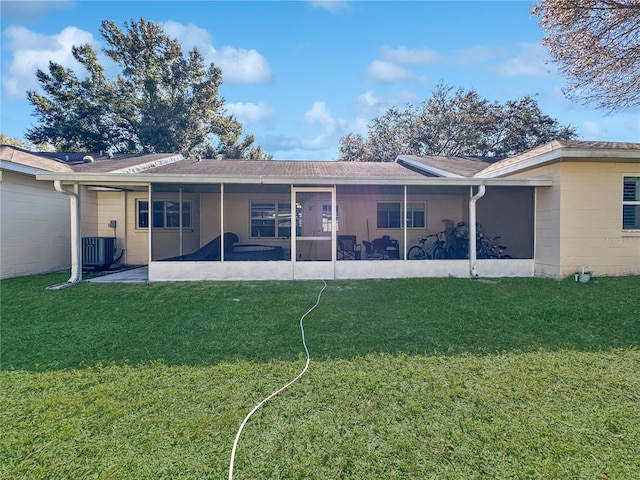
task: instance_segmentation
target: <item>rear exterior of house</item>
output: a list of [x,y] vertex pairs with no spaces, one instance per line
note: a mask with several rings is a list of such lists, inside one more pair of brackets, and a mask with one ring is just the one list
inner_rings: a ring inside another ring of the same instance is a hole
[[538,158],[506,166],[492,165],[481,174],[504,175],[513,178],[541,177],[553,179],[553,186],[537,189],[536,200],[535,256],[536,260],[535,275],[557,278],[569,276],[584,269],[592,271],[594,275],[640,275],[640,144],[607,144],[588,142],[556,142],[556,150],[550,150],[548,146],[538,149]]
[[69,204],[67,199],[55,191],[51,182],[41,182],[36,180],[36,173],[47,171],[71,171],[63,164],[32,155],[28,152],[11,147],[0,146],[0,167],[0,279],[59,271],[69,269],[71,253]]
[[[395,163],[301,162],[214,160],[198,161],[170,155],[143,161],[111,159],[77,167],[72,174],[40,174],[38,178],[82,189],[82,236],[116,237],[121,263],[149,266],[149,281],[379,278],[457,276],[547,276],[561,279],[587,266],[596,275],[640,274],[640,235],[637,183],[640,173],[640,144],[595,144],[584,142],[554,142],[516,157],[493,163],[477,159],[399,157]],[[409,261],[407,253],[421,238],[444,231],[450,240],[459,242],[458,254],[445,259]],[[507,246],[508,260],[478,258],[476,242],[451,236],[458,224],[480,237],[501,237],[494,241]],[[340,239],[344,234],[355,240],[357,252],[346,253],[340,249]],[[385,240],[385,251],[370,251],[370,245]]]

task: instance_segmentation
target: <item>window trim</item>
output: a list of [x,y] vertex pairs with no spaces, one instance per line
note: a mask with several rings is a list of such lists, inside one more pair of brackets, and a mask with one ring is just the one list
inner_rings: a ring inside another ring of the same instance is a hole
[[625,200],[624,196],[625,194],[625,189],[624,184],[631,179],[635,179],[638,189],[640,189],[640,174],[623,174],[622,183],[622,206],[621,210],[622,218],[622,222],[621,229],[623,233],[640,233],[640,228],[625,228],[624,221],[624,212],[625,206],[636,206],[640,209],[640,191],[636,192],[636,196],[639,200]]
[[[414,205],[418,204],[423,207],[422,214],[423,212],[423,226],[409,226],[409,222],[413,225],[414,221],[408,222],[407,213],[404,212],[404,202],[401,200],[378,200],[376,203],[376,228],[379,230],[398,230],[406,227],[409,230],[425,230],[427,227],[427,204],[426,200],[412,201],[407,201],[407,212],[414,213]],[[379,223],[379,206],[382,204],[394,204],[399,205],[400,221],[400,226],[381,226]]]
[[[153,224],[154,214],[154,204],[162,202],[163,206],[163,226],[158,226],[152,225],[153,230],[176,230],[180,229],[180,225],[168,227],[168,216],[167,203],[175,203],[180,205],[180,201],[171,199],[159,199],[150,201],[147,199],[136,199],[136,229],[145,230],[149,229],[149,223]],[[182,209],[179,205],[179,211],[182,210],[182,228],[192,230],[193,220],[192,214],[193,212],[193,204],[192,200],[182,200]],[[147,216],[147,226],[141,226],[141,213],[145,212]],[[147,206],[146,210],[141,210],[141,204],[145,203]],[[185,222],[185,216],[186,214],[189,222]],[[188,211],[185,211],[185,205],[188,205]],[[149,205],[151,202],[151,209],[149,209]]]
[[[249,209],[249,239],[279,239],[290,238],[291,234],[291,223],[292,219],[291,212],[291,200],[281,198],[277,199],[250,199],[248,207]],[[254,236],[253,233],[253,221],[262,219],[269,220],[271,219],[268,217],[258,217],[253,215],[253,207],[254,203],[260,203],[265,204],[272,203],[273,205],[274,216],[273,220],[274,224],[274,236],[268,236],[260,235]],[[279,227],[279,222],[288,222],[290,223],[288,236],[279,235],[279,230],[285,227]],[[288,210],[278,208],[282,205],[287,205],[289,206]],[[288,215],[288,219],[278,219],[282,215]]]

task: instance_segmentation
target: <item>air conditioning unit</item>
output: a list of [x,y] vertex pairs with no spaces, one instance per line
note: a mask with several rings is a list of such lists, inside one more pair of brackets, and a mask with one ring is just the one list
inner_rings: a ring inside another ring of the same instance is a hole
[[113,264],[117,247],[116,238],[112,237],[82,237],[82,261],[83,267],[106,268]]

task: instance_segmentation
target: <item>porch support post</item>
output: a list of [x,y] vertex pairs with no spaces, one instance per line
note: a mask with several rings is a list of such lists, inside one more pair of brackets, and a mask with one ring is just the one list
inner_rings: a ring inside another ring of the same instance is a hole
[[183,188],[179,187],[179,255],[182,256],[183,254],[183,204],[182,189]]
[[403,227],[403,255],[402,259],[405,260],[407,259],[407,215],[408,199],[407,201],[408,195],[408,189],[407,185],[404,185],[404,193],[403,222],[402,221]]
[[220,238],[220,261],[223,262],[224,260],[224,253],[225,249],[224,240],[224,183],[220,183],[220,229],[221,233]]
[[149,217],[148,222],[148,231],[149,235],[148,242],[149,254],[148,263],[151,264],[153,257],[153,212],[152,189],[152,185],[150,182],[148,185],[148,209],[149,209],[148,213]]
[[54,180],[54,189],[58,192],[67,195],[70,201],[70,218],[71,252],[71,275],[67,283],[72,284],[76,283],[82,280],[82,271],[81,230],[80,221],[81,217],[80,193],[78,182],[74,183],[71,190],[65,189],[60,180]]
[[297,243],[296,239],[297,231],[297,217],[296,194],[293,183],[290,186],[290,212],[291,216],[290,245],[290,259],[292,263],[295,263],[297,253],[296,252]]
[[476,204],[477,200],[483,197],[486,189],[484,185],[479,185],[478,191],[474,196],[473,191],[473,186],[470,187],[469,214],[469,269],[471,277],[477,277],[479,276],[476,269],[476,259],[477,253],[476,249],[477,243],[476,238],[477,234],[476,219]]

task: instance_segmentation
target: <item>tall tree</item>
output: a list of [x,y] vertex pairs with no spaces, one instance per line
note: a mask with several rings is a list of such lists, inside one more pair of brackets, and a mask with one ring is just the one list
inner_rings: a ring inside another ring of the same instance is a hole
[[265,159],[271,157],[253,144],[254,136],[242,138],[242,125],[224,110],[225,100],[218,95],[223,73],[213,64],[205,65],[204,59],[196,48],[184,55],[178,41],[165,34],[160,26],[142,18],[138,21],[125,22],[123,30],[110,20],[102,21],[100,32],[106,44],[103,52],[122,69],[114,80],[108,80],[95,52],[91,45],[73,46],[72,54],[89,74],[83,79],[79,79],[74,71],[51,62],[48,73],[38,70],[36,75],[43,92],[29,91],[28,95],[40,124],[27,132],[27,138],[34,143],[49,142],[61,150],[89,150],[93,151],[114,149],[119,152],[181,152],[192,156],[225,157],[231,153],[237,158]]
[[636,0],[541,0],[532,10],[532,14],[540,17],[540,24],[545,32],[543,42],[568,82],[563,92],[570,99],[613,111],[640,106],[640,2]]
[[399,154],[503,157],[513,155],[555,139],[573,139],[577,135],[572,127],[559,125],[557,121],[543,114],[533,98],[527,97],[502,104],[481,98],[475,90],[457,89],[454,94],[452,87],[440,83],[430,97],[418,106],[408,105],[404,111],[393,107],[370,122],[367,139],[359,134],[348,134],[340,139],[340,159],[347,161],[393,161]]

